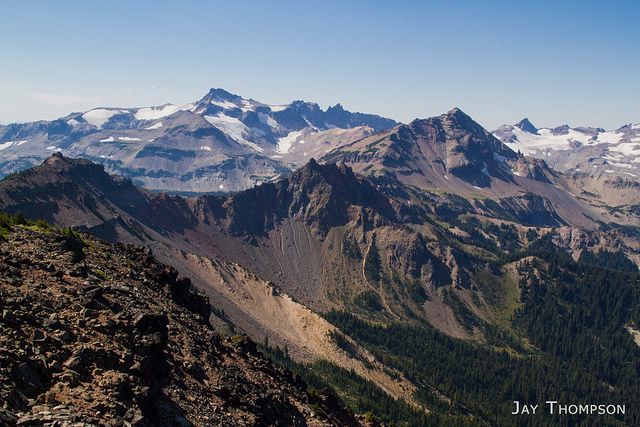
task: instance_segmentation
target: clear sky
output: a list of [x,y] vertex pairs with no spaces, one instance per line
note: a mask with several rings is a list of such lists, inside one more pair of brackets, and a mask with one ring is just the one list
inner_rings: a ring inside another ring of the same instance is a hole
[[640,0],[522,1],[518,0],[382,1],[228,1],[183,0],[174,2],[156,1],[57,1],[1,0],[0,5],[0,123],[51,119],[97,107],[138,107],[190,103],[203,97],[210,88],[222,88],[235,94],[269,104],[285,104],[298,99],[317,103],[324,109],[340,102],[347,110],[377,114],[404,122],[434,116],[458,106],[488,130],[528,117],[537,127],[592,126],[612,130],[629,123],[640,123]]

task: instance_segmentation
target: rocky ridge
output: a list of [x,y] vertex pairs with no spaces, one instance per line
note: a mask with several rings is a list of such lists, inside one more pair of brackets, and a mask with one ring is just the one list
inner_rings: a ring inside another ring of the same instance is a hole
[[207,321],[211,309],[207,299],[192,292],[190,280],[179,277],[175,269],[157,262],[150,251],[142,247],[121,244],[111,245],[88,234],[69,231],[63,233],[39,223],[40,227],[14,226],[0,244],[0,303],[2,314],[0,321],[0,419],[3,425],[91,426],[156,425],[302,425],[364,425],[366,421],[348,416],[331,394],[308,395],[304,381],[275,366],[261,355],[252,341],[242,335],[224,339],[213,330]]

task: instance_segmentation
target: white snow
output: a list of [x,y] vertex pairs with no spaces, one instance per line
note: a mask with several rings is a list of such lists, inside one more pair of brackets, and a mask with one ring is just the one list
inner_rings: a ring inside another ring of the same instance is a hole
[[292,145],[298,138],[302,136],[302,131],[292,131],[286,136],[278,139],[277,146],[277,152],[282,153],[287,153],[290,149]]
[[223,183],[222,185],[221,183],[219,186],[219,189],[223,189],[224,187]]
[[280,159],[284,157],[281,155],[273,155],[269,157],[275,159]]
[[615,131],[609,131],[611,132],[607,132],[599,133],[597,137],[597,141],[601,143],[614,144],[619,143],[623,135],[622,133],[618,133]]
[[277,128],[278,124],[274,119],[267,114],[263,113],[258,113],[259,120],[263,123],[273,128]]
[[10,147],[11,145],[19,146],[27,142],[27,140],[21,140],[19,141],[10,141],[0,144],[0,151]]
[[[562,135],[553,135],[550,129],[539,129],[539,135],[532,134],[521,130],[517,127],[513,127],[513,132],[518,141],[514,142],[506,142],[505,144],[515,151],[519,151],[525,155],[532,155],[537,152],[552,150],[571,150],[570,142],[577,142],[584,145],[593,145],[592,135],[586,134],[573,129],[569,130],[568,134]],[[604,141],[611,143],[613,141],[618,142],[622,136],[612,131],[598,134],[598,137],[595,142],[600,144]]]
[[513,175],[520,176],[522,175],[518,172],[516,171],[515,171],[514,170]]
[[57,147],[52,145],[47,147],[46,146],[46,150],[56,150],[59,148]]
[[282,111],[289,107],[289,105],[275,106],[269,105],[270,108],[272,112],[277,112]]
[[305,115],[302,115],[302,117],[310,128],[316,131],[318,131],[318,129],[309,121]]
[[613,166],[619,167],[622,168],[633,168],[633,165],[624,163],[612,162],[608,163]]
[[101,142],[111,142],[115,141],[115,138],[112,136],[105,139],[99,141]]
[[194,104],[187,104],[178,106],[170,104],[168,104],[162,107],[152,107],[142,108],[137,111],[134,115],[137,120],[156,120],[161,118],[166,117],[179,111],[191,110],[194,106]]
[[448,180],[449,180],[449,178],[445,173],[444,178]]
[[212,150],[211,147],[205,146],[201,146],[200,149],[203,150],[210,151]]
[[153,130],[158,129],[163,127],[163,123],[160,121],[144,129],[147,130]]
[[640,144],[634,142],[630,143],[623,142],[619,144],[610,146],[608,151],[613,155],[612,151],[618,152],[624,155],[633,156],[637,156],[640,152],[637,150],[640,150]]
[[71,119],[67,121],[67,124],[71,125],[72,127],[78,125],[79,123],[78,121],[74,119]]
[[118,140],[123,141],[129,141],[127,142],[136,141],[141,141],[141,139],[136,137],[118,137]]
[[114,115],[127,112],[126,110],[108,109],[95,109],[87,112],[83,114],[82,118],[92,125],[100,128]]
[[216,99],[210,101],[211,104],[218,106],[224,109],[228,109],[239,108],[238,105],[227,100],[225,100],[219,97],[216,97]]
[[507,159],[503,156],[496,153],[493,153],[493,155],[494,159],[502,163],[504,163],[506,160]]
[[484,167],[483,168],[481,171],[483,173],[488,176],[490,176],[486,162],[483,162]]
[[219,112],[216,116],[203,116],[206,120],[217,128],[229,135],[239,143],[250,146],[259,152],[263,152],[265,150],[256,144],[245,139],[243,135],[249,133],[249,130],[239,119],[227,116]]

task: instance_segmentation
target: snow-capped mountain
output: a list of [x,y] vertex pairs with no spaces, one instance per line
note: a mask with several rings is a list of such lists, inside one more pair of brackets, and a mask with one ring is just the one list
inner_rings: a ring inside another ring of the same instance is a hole
[[339,104],[324,111],[317,104],[297,101],[287,105],[274,106],[243,98],[220,89],[212,89],[204,98],[191,104],[138,108],[100,108],[73,114],[51,122],[38,122],[0,126],[0,174],[5,175],[40,163],[57,150],[70,157],[82,157],[105,165],[108,171],[124,176],[149,189],[186,192],[238,191],[281,176],[303,164],[311,157],[319,157],[337,146],[397,125],[395,121],[377,116],[346,111]]
[[512,149],[528,156],[543,159],[551,167],[557,171],[565,173],[581,172],[596,176],[611,176],[639,180],[640,176],[638,169],[640,165],[640,124],[627,125],[613,131],[606,131],[600,128],[571,128],[566,125],[552,129],[546,128],[538,129],[531,124],[527,118],[515,125],[504,125],[492,132],[495,136]]

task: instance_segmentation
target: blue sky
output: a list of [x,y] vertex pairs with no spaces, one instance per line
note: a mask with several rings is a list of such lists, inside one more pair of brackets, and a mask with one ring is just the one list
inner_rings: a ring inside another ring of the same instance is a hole
[[48,120],[97,107],[137,107],[194,102],[214,87],[269,104],[283,104],[300,99],[317,103],[324,109],[340,102],[347,110],[378,114],[404,122],[438,115],[457,106],[489,130],[527,117],[539,128],[563,125],[602,127],[609,130],[640,121],[640,4],[639,0],[601,1],[319,1],[194,1],[166,2],[136,1],[3,1],[0,5],[0,122]]

